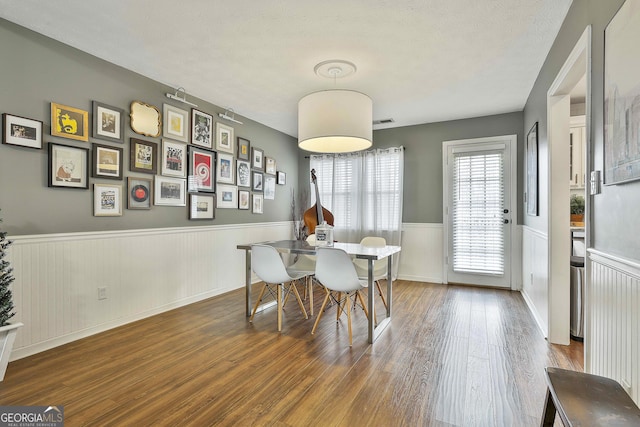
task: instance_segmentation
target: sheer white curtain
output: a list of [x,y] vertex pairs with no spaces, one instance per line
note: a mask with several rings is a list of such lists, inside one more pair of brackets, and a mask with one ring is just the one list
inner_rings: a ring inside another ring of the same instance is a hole
[[[334,217],[334,239],[343,242],[359,242],[364,236],[375,236],[384,237],[389,245],[401,245],[403,189],[404,151],[402,147],[343,154],[315,155],[310,156],[310,168],[316,170],[318,189],[322,206],[330,210]],[[315,202],[315,189],[311,182],[312,206]]]

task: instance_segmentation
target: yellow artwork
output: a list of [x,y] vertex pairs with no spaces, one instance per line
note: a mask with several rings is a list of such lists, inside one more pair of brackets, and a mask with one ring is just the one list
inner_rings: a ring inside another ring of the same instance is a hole
[[88,141],[88,111],[81,110],[76,108],[54,103],[51,103],[51,135],[58,136],[83,141]]

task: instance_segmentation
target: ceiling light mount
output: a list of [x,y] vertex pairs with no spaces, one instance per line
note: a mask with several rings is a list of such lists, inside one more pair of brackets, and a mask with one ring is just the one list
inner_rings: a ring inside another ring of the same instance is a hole
[[334,80],[344,78],[354,74],[357,70],[356,65],[351,62],[343,60],[328,60],[319,63],[314,67],[314,71],[318,76]]
[[[189,101],[186,100],[186,92],[184,88],[180,87],[176,89],[175,93],[171,94],[172,93],[166,93],[166,97],[170,98],[171,99],[176,100],[194,107],[197,107],[198,105]],[[179,93],[182,92],[184,96],[180,97]]]

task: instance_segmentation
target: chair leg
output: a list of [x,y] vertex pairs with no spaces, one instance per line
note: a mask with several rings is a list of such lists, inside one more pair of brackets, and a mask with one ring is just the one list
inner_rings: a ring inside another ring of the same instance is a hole
[[388,311],[388,306],[381,289],[380,283],[377,279],[375,282],[380,296],[385,307],[386,311]]
[[313,277],[311,276],[307,276],[307,286],[305,287],[305,291],[306,293],[308,289],[309,300],[310,314],[310,316],[314,316],[314,308],[313,287]]
[[253,322],[254,317],[259,306],[261,302],[265,292],[267,285],[266,283],[262,288],[249,320],[251,322]]
[[283,284],[281,283],[277,285],[277,317],[278,331],[281,332],[282,328],[282,317],[283,303],[282,296]]
[[352,346],[352,333],[351,312],[351,303],[350,294],[346,293],[345,301],[345,305],[347,308],[348,328],[349,342],[349,346]]
[[338,292],[337,297],[337,301],[338,305],[337,310],[336,322],[340,320],[339,319],[340,317],[344,306],[342,302],[342,292]]
[[551,392],[548,388],[545,400],[545,408],[541,422],[541,427],[550,427],[554,425],[556,410],[551,393]]
[[299,306],[305,317],[305,319],[308,319],[308,316],[303,304],[302,300],[296,286],[294,282],[292,282],[290,286],[290,288],[293,288],[294,293],[296,296]]
[[326,306],[328,301],[330,297],[330,292],[329,290],[325,288],[326,294],[325,298],[324,299],[319,313],[312,329],[311,334],[314,334],[318,325],[318,324]]
[[355,305],[355,300],[358,300],[360,303],[367,318],[369,318],[369,314],[365,303],[363,298],[360,292],[358,291],[356,291],[356,298],[354,299],[354,303]]

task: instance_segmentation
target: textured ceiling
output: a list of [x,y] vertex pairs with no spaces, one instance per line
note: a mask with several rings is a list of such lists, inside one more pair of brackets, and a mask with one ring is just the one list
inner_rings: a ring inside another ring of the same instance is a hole
[[[85,0],[0,0],[0,17],[18,24],[173,87],[184,87],[189,95],[195,96],[293,136],[297,135],[297,103],[302,96],[314,91],[336,87],[357,90],[368,94],[374,101],[374,119],[394,118],[395,124],[376,126],[377,129],[521,111],[572,0],[275,0],[267,1],[245,0],[226,1],[212,0],[114,0],[100,2]],[[332,59],[343,59],[355,63],[358,69],[355,74],[335,82],[315,76],[313,69],[317,63]]]

